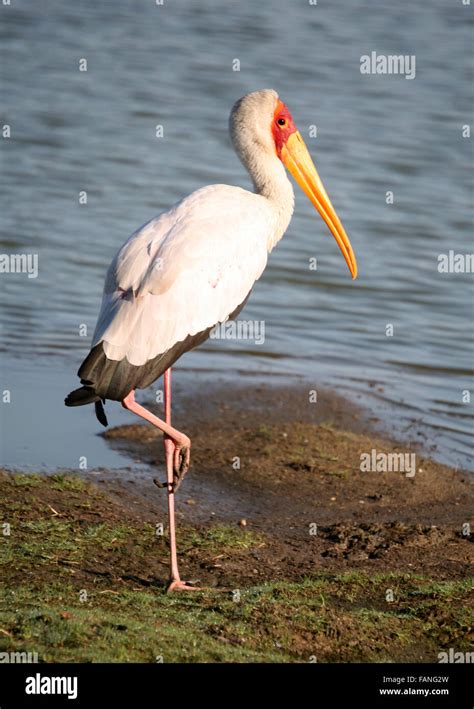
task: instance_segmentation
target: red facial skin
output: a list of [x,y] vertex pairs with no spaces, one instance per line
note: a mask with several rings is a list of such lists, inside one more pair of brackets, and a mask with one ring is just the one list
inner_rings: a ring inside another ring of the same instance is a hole
[[[280,100],[279,100],[275,109],[272,124],[272,131],[277,155],[281,160],[281,151],[283,146],[291,135],[297,131],[297,130],[292,117],[286,105]],[[284,126],[278,123],[283,120],[285,121]]]

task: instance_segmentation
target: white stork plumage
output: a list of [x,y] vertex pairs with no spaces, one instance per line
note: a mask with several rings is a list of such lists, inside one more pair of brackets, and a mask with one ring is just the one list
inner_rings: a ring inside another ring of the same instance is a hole
[[[65,405],[74,406],[94,403],[98,420],[107,425],[102,403],[107,399],[121,401],[123,406],[155,425],[163,432],[166,458],[171,557],[169,591],[196,588],[180,580],[177,561],[174,509],[174,495],[189,466],[190,439],[171,426],[171,365],[184,353],[204,341],[216,325],[236,316],[244,305],[254,284],[264,271],[269,253],[286,231],[294,209],[294,193],[285,171],[286,167],[320,213],[339,245],[353,277],[357,274],[356,261],[348,238],[326,193],[312,160],[287,108],[274,90],[261,90],[246,95],[234,105],[230,118],[230,133],[236,151],[252,178],[255,192],[228,185],[212,185],[199,189],[133,233],[113,259],[106,277],[102,305],[92,343],[92,348],[78,372],[82,386],[68,395]],[[136,402],[134,389],[147,387],[164,373],[165,421],[161,420]]]

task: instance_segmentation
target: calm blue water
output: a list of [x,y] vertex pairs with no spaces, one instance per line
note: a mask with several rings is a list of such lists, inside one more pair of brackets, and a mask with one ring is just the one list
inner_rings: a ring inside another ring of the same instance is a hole
[[[73,413],[62,408],[62,395],[76,384],[75,375],[95,325],[105,270],[116,249],[137,226],[201,185],[218,182],[248,186],[249,182],[230,145],[226,126],[231,105],[242,94],[262,87],[274,87],[289,106],[354,245],[360,276],[353,284],[335,243],[305,197],[298,195],[295,215],[286,236],[275,252],[242,317],[266,321],[265,344],[211,342],[183,359],[179,367],[236,378],[248,373],[285,382],[293,375],[361,397],[397,431],[413,431],[421,425],[438,447],[437,456],[456,465],[471,466],[469,437],[473,427],[473,405],[462,401],[463,391],[471,389],[473,276],[468,273],[438,273],[438,254],[473,252],[472,139],[461,137],[472,106],[472,7],[442,2],[318,2],[225,2],[177,0],[157,7],[154,2],[25,0],[0,7],[0,125],[11,125],[11,138],[0,140],[1,202],[1,253],[38,253],[40,274],[36,280],[21,274],[0,274],[2,387],[12,389],[12,405],[3,404],[3,461],[9,465],[74,465],[77,439],[97,430],[89,409]],[[369,53],[416,55],[416,78],[360,74],[360,56]],[[94,452],[95,464],[113,464],[104,446]],[[79,205],[79,191],[87,190],[88,205]],[[317,256],[318,271],[309,271],[308,259]],[[46,421],[58,437],[50,446]],[[88,72],[79,72],[79,59],[87,58]],[[80,324],[88,325],[89,337],[79,337]],[[394,192],[394,204],[386,205],[386,191]],[[154,137],[157,124],[163,126],[164,138]],[[309,138],[309,125],[317,125],[317,137]],[[386,337],[386,324],[393,324],[394,337]],[[240,59],[240,71],[232,71],[233,59]],[[118,408],[114,423],[124,419]]]

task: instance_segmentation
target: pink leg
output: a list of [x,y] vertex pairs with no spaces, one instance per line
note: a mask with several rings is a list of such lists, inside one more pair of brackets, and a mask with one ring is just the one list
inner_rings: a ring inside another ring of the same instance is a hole
[[168,504],[170,547],[170,578],[167,591],[178,590],[197,590],[195,586],[188,585],[180,579],[177,558],[175,515],[174,494],[189,466],[191,442],[189,438],[175,429],[171,425],[171,367],[164,374],[165,406],[165,423],[135,401],[133,391],[122,401],[122,405],[159,428],[164,434],[164,445],[166,457]]
[[[169,592],[175,590],[194,590],[197,588],[188,584],[180,579],[177,560],[177,551],[174,502],[175,484],[174,479],[175,475],[173,462],[175,458],[175,452],[176,444],[166,433],[164,436],[164,443],[166,459],[168,494],[169,533],[170,537],[170,578],[167,590]],[[164,374],[165,414],[165,420],[167,425],[171,425],[171,367]]]
[[[169,424],[170,416],[166,423],[160,419],[135,401],[133,390],[122,401],[122,406],[128,410],[136,414],[158,428],[174,442],[174,458],[173,465],[175,478],[174,482],[176,490],[189,467],[191,440],[184,434],[175,429]],[[166,405],[166,393],[167,389],[166,380],[167,370],[164,375],[165,379],[165,407]]]

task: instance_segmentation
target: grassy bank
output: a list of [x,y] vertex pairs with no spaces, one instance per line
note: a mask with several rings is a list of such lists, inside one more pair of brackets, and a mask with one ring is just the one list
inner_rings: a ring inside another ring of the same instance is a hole
[[167,538],[151,519],[142,519],[136,505],[115,499],[108,491],[72,475],[0,475],[3,533],[0,540],[1,586],[0,651],[35,651],[41,661],[125,661],[156,662],[227,661],[232,662],[435,661],[442,648],[467,649],[472,610],[469,599],[473,582],[466,578],[449,580],[384,568],[378,572],[370,569],[334,570],[315,569],[313,573],[263,581],[258,574],[259,559],[275,542],[268,533],[223,523],[181,525],[180,532],[181,565],[209,569],[249,562],[255,580],[235,588],[216,588],[190,594],[165,595]]

